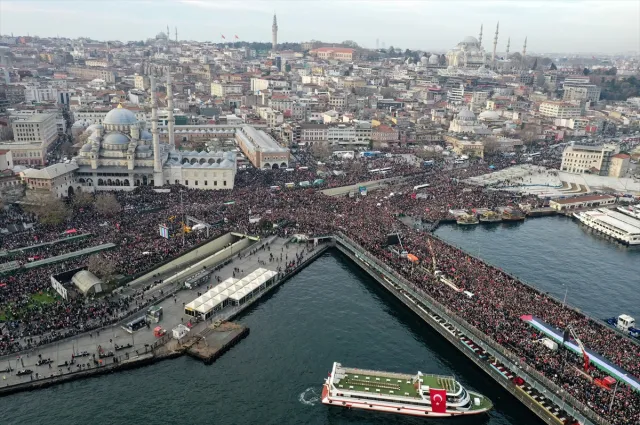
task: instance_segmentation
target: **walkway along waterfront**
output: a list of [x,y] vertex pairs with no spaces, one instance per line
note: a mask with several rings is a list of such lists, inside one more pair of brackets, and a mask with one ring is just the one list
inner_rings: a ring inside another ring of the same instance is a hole
[[[526,365],[510,351],[470,325],[456,314],[437,302],[369,254],[345,235],[321,238],[316,248],[312,240],[305,244],[298,244],[276,238],[258,242],[246,249],[251,253],[242,252],[215,274],[220,280],[235,274],[246,275],[261,266],[270,267],[263,257],[267,250],[278,257],[278,251],[283,259],[272,265],[280,268],[277,281],[242,305],[224,309],[207,321],[196,323],[190,332],[196,339],[203,337],[211,323],[229,320],[238,315],[263,295],[292,276],[330,247],[334,246],[370,274],[378,282],[417,314],[508,391],[549,424],[561,423],[563,419],[573,417],[585,424],[609,425],[609,421],[597,415],[590,409],[562,390],[555,384]],[[116,326],[94,336],[85,336],[42,347],[29,353],[26,357],[1,359],[0,363],[18,369],[19,363],[25,368],[32,367],[38,359],[54,359],[54,367],[46,369],[47,373],[31,381],[15,376],[4,377],[5,387],[0,388],[0,395],[31,389],[79,378],[147,364],[163,359],[181,355],[184,351],[167,335],[157,340],[148,329],[127,335]],[[196,298],[196,288],[189,291],[180,289],[170,293],[159,305],[165,309],[164,322],[175,321],[174,325],[185,320],[183,305]],[[113,346],[116,350],[125,345],[116,362],[110,357],[101,360],[98,355]],[[60,359],[71,359],[71,353],[81,362],[87,367],[72,370]]]

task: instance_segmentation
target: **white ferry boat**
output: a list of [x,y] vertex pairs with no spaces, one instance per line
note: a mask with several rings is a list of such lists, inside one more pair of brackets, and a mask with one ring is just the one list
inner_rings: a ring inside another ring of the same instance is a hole
[[334,363],[332,370],[324,384],[322,394],[322,403],[341,407],[362,409],[424,417],[443,417],[479,414],[489,411],[492,407],[492,402],[485,396],[467,390],[452,377],[419,373],[413,375],[343,367],[340,363]]
[[640,219],[640,206],[636,205],[632,205],[634,206],[621,206],[617,207],[617,210],[631,217],[636,219]]
[[573,216],[582,223],[589,227],[615,239],[625,244],[636,246],[640,245],[640,221],[624,214],[604,208],[594,210],[574,213]]

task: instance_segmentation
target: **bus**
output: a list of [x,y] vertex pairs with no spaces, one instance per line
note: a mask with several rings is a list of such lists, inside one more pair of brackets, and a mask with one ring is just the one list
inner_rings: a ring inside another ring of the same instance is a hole
[[146,326],[147,322],[145,316],[141,316],[139,317],[134,319],[128,323],[124,326],[123,327],[127,332],[132,333]]
[[417,185],[413,187],[414,192],[415,191],[419,190],[423,188],[426,188],[430,186],[430,184],[420,184],[422,185]]

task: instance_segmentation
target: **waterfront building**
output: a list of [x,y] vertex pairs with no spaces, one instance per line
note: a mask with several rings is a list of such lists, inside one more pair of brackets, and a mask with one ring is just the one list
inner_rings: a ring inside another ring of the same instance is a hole
[[571,198],[550,200],[549,207],[559,211],[563,211],[576,209],[590,207],[600,207],[614,204],[616,199],[614,196],[606,195],[585,195]]
[[[609,176],[611,171],[612,158],[618,153],[618,147],[612,144],[596,145],[586,145],[572,144],[564,149],[562,156],[561,171],[565,171],[571,173],[588,173],[605,176]],[[616,167],[613,171],[615,175],[627,170],[623,167],[625,163],[623,157],[616,161]]]
[[630,159],[630,155],[626,154],[617,154],[612,156],[608,175],[611,177],[625,177],[629,169]]

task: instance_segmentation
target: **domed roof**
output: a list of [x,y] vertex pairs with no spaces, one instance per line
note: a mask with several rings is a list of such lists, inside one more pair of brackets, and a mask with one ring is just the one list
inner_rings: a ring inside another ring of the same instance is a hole
[[471,36],[467,36],[463,39],[462,43],[473,44],[477,44],[478,42],[478,41],[475,37]]
[[500,119],[500,115],[497,112],[488,110],[479,114],[478,119],[483,120],[496,120]]
[[113,109],[107,113],[104,119],[104,124],[117,125],[129,125],[137,123],[137,120],[134,113],[126,109],[119,105],[117,108]]
[[458,114],[458,119],[474,120],[475,119],[475,115],[473,112],[466,108],[463,108]]
[[153,136],[152,135],[149,131],[145,130],[143,130],[140,136],[141,140],[152,140]]
[[104,144],[117,145],[122,145],[129,144],[129,138],[123,134],[121,133],[110,133],[104,137],[103,142]]
[[150,150],[150,147],[146,145],[139,145],[136,147],[136,151],[145,151],[145,152]]
[[90,143],[86,143],[86,144],[82,146],[81,151],[83,152],[87,152],[91,151],[92,147],[92,144]]
[[429,64],[437,64],[439,61],[439,56],[437,54],[433,54],[429,57],[428,62],[429,60]]

